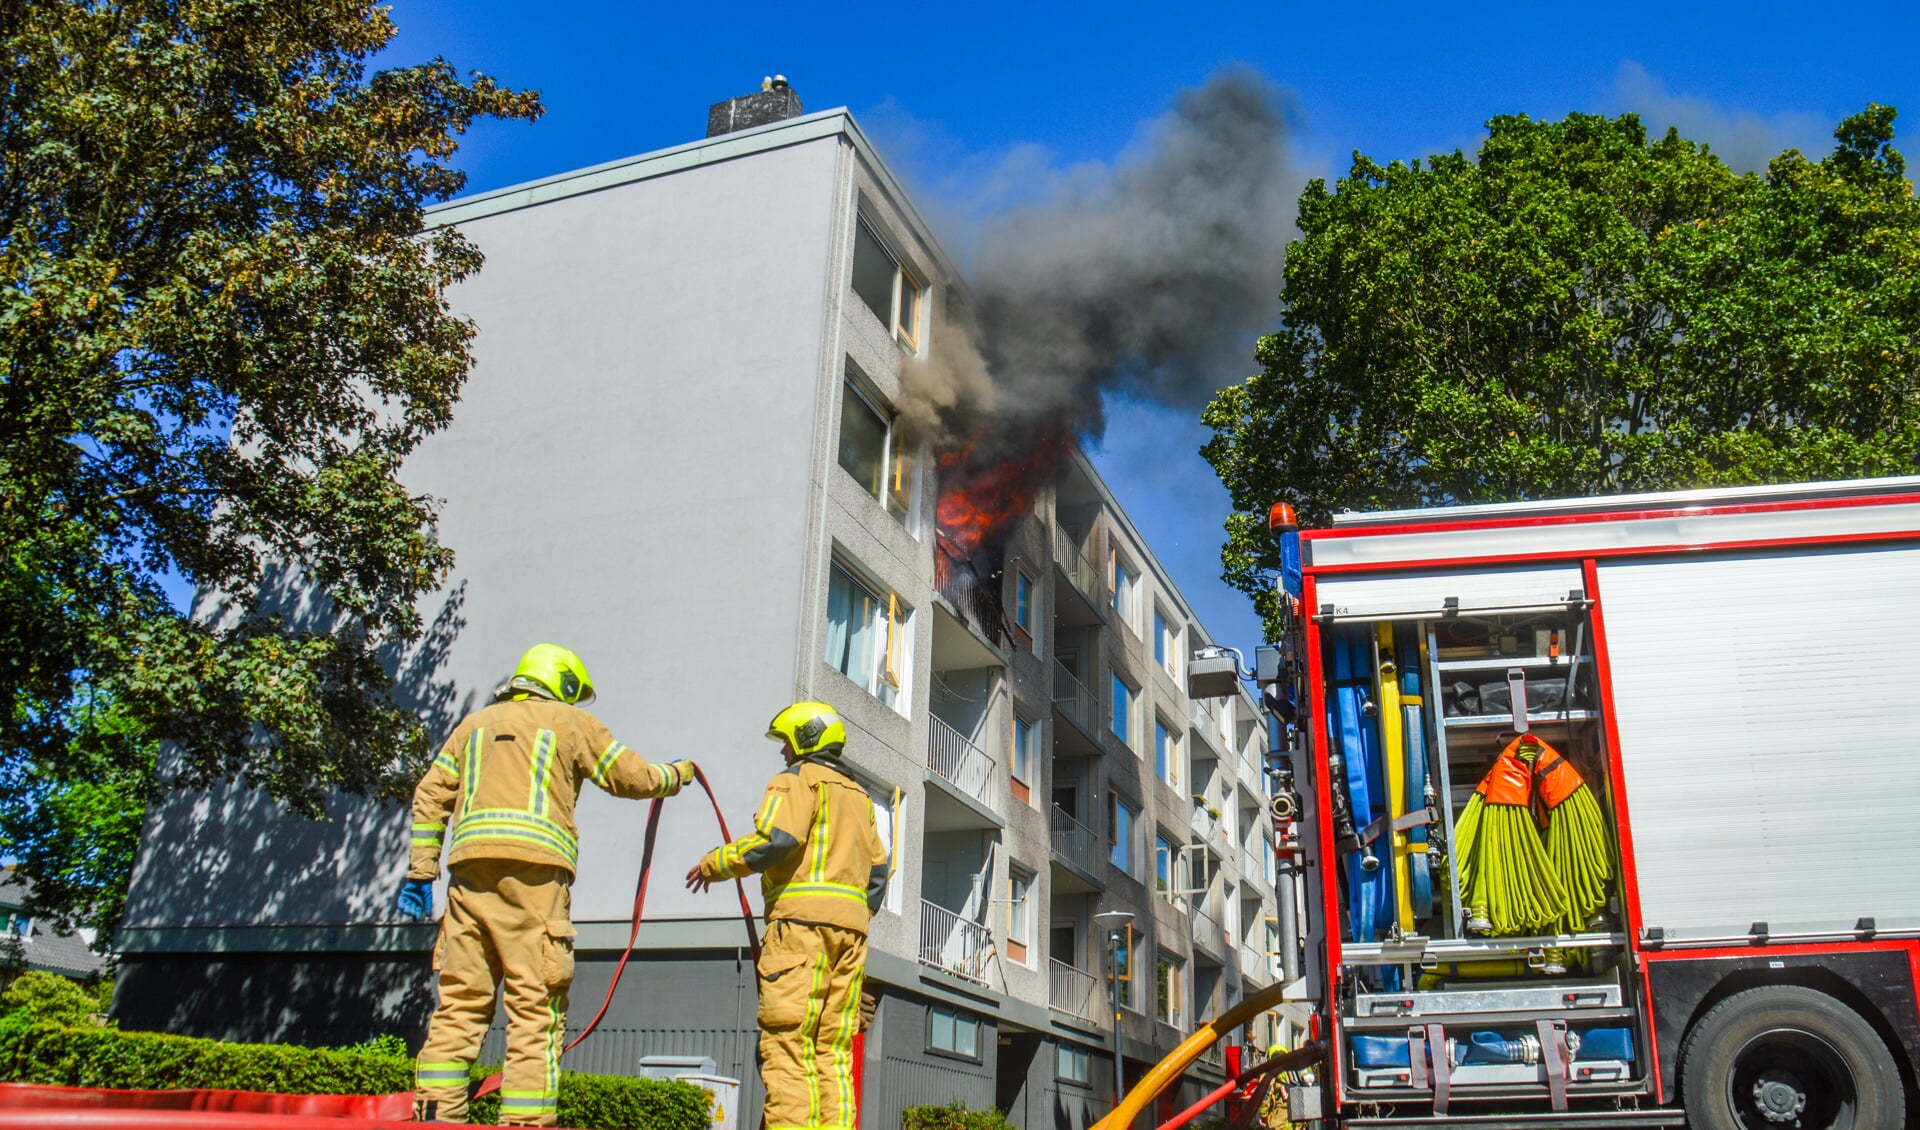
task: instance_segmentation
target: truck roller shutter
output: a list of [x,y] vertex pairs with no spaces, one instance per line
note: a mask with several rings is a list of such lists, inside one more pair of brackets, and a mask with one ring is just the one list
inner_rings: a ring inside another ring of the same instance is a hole
[[1348,577],[1335,575],[1317,580],[1314,612],[1354,619],[1393,619],[1432,618],[1456,609],[1462,615],[1481,610],[1525,609],[1564,606],[1572,593],[1584,586],[1579,566],[1538,566],[1470,572],[1425,572]]
[[1920,928],[1920,685],[1920,548],[1835,549],[1599,565],[1597,593],[1611,659],[1611,687],[1635,850],[1643,923],[1678,941],[1742,937],[1763,921],[1769,936],[1851,932],[1867,916],[1880,931]]

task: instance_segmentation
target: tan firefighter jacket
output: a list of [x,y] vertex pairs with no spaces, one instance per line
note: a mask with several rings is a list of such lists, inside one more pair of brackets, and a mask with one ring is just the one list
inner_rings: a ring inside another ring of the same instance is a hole
[[637,799],[673,794],[683,783],[671,764],[652,764],[616,740],[599,720],[583,709],[538,697],[491,704],[464,719],[436,756],[416,788],[413,800],[410,879],[435,879],[451,818],[450,866],[471,858],[510,859],[561,866],[572,874],[577,864],[579,844],[572,811],[583,781],[588,779],[615,796]]
[[872,802],[864,790],[825,759],[815,757],[788,767],[772,780],[750,833],[707,854],[700,862],[700,873],[712,881],[760,872],[767,921],[792,920],[846,928],[864,934],[884,894],[888,874],[887,855],[875,825]]

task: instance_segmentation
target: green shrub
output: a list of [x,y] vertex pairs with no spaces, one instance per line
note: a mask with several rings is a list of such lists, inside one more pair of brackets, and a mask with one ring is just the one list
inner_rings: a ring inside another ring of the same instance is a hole
[[1018,1130],[999,1109],[991,1109],[977,1111],[969,1109],[962,1101],[955,1099],[944,1105],[928,1105],[906,1108],[902,1113],[902,1130]]
[[[11,1015],[0,1027],[0,1080],[85,1087],[141,1089],[232,1089],[288,1094],[385,1094],[413,1090],[413,1060],[398,1037],[381,1036],[353,1048],[330,1049],[280,1045],[247,1045],[157,1033],[27,1022]],[[688,1083],[568,1072],[561,1076],[558,1114],[561,1125],[596,1130],[707,1130],[710,1104],[704,1092]],[[494,1125],[498,1115],[498,1097],[493,1096],[474,1104],[473,1122]],[[480,1079],[496,1068],[475,1067],[473,1076]]]
[[44,971],[28,971],[17,977],[0,997],[0,1009],[9,1021],[32,1024],[41,1023],[76,1026],[87,1025],[91,1015],[101,1010],[94,994],[68,978]]

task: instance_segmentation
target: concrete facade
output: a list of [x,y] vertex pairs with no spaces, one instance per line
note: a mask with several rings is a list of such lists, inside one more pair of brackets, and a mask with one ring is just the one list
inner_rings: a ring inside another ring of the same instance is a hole
[[[592,710],[646,757],[699,760],[737,834],[779,763],[763,721],[794,698],[831,701],[849,722],[848,762],[872,792],[896,860],[886,906],[873,922],[870,979],[883,1001],[865,1045],[864,1127],[897,1127],[903,1106],[954,1099],[1006,1109],[1023,1125],[1083,1129],[1112,1093],[1111,942],[1096,913],[1132,914],[1132,976],[1119,1027],[1131,1078],[1272,973],[1272,830],[1261,760],[1266,738],[1251,698],[1195,703],[1183,693],[1184,657],[1211,641],[1104,483],[1079,453],[1011,532],[998,596],[1017,626],[993,640],[936,588],[935,477],[927,453],[894,429],[902,364],[927,341],[957,272],[849,114],[829,111],[440,206],[433,222],[459,224],[488,260],[452,300],[479,327],[475,367],[451,428],[424,444],[405,468],[409,488],[444,499],[440,533],[459,555],[455,575],[427,610],[429,637],[395,664],[402,691],[441,733],[482,701],[528,644],[551,639],[583,654],[601,693]],[[288,819],[255,793],[172,795],[150,814],[119,946],[125,955],[116,1013],[125,1025],[255,1039],[345,1042],[388,1030],[418,1040],[431,1002],[430,927],[401,923],[390,906],[406,865],[405,811],[342,798],[324,823]],[[639,953],[601,1031],[566,1062],[576,1070],[632,1071],[643,1054],[706,1054],[747,1083],[743,1113],[759,1106],[752,1062],[753,984],[731,890],[691,896],[676,879],[719,836],[704,800],[690,792],[667,804]],[[646,809],[587,789],[581,798],[575,1027],[592,1015],[626,936]],[[862,225],[921,291],[910,332],[877,317],[852,280]],[[857,407],[876,420],[901,471],[873,490],[842,463],[843,423]],[[1257,1047],[1287,1035],[1268,1025],[1247,1034]],[[1203,1063],[1183,1098],[1220,1072]]]

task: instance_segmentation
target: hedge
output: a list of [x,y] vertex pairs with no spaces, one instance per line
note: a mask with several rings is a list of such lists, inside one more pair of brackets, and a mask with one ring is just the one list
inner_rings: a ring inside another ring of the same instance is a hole
[[[334,1049],[278,1045],[249,1045],[156,1033],[35,1022],[17,1013],[0,1022],[0,1080],[84,1087],[139,1089],[229,1089],[291,1094],[383,1094],[413,1090],[413,1060],[393,1052],[399,1041],[384,1040],[358,1048]],[[562,1074],[557,1115],[560,1125],[595,1130],[708,1130],[710,1102],[704,1092],[688,1083],[568,1072]],[[497,1096],[476,1103],[471,1115],[475,1123],[494,1124],[498,1111]],[[475,1066],[476,1077],[491,1073],[489,1068]]]
[[906,1108],[902,1113],[902,1130],[1017,1130],[1000,1110],[991,1108],[977,1111],[969,1109],[962,1101],[956,1099],[944,1105],[926,1105]]

